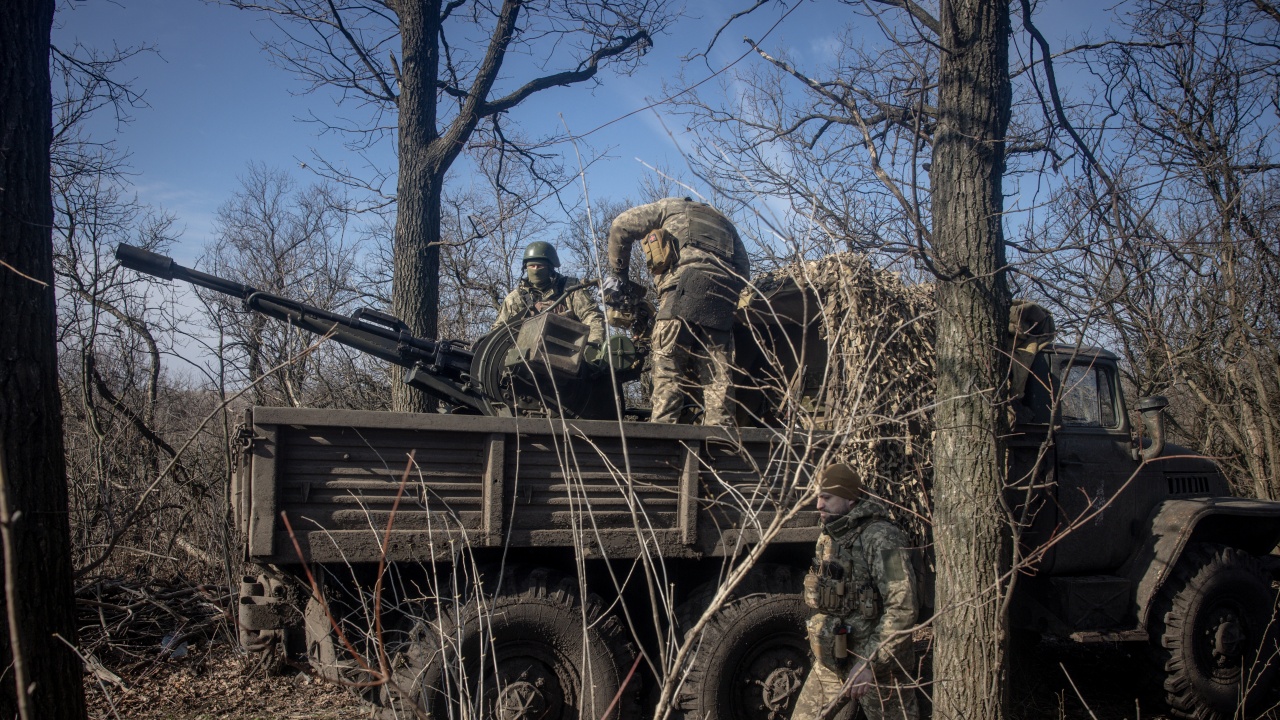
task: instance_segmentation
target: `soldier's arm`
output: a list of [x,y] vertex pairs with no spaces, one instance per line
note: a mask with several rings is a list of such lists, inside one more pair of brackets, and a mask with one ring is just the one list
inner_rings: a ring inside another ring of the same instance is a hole
[[508,322],[513,318],[519,315],[525,308],[518,291],[513,291],[507,295],[499,309],[498,315],[491,330],[496,328]]
[[598,305],[588,289],[582,289],[574,292],[569,300],[572,310],[579,321],[590,326],[588,342],[601,345],[605,342],[604,318]]
[[874,666],[893,662],[899,648],[912,642],[910,633],[916,622],[918,605],[916,584],[910,552],[905,534],[897,527],[885,522],[876,522],[864,532],[864,546],[868,555],[867,559],[882,602],[882,614],[871,640],[877,650],[871,661]]
[[666,217],[665,200],[630,208],[617,216],[611,225],[608,241],[608,258],[609,270],[616,275],[626,278],[632,244],[651,230],[661,227]]

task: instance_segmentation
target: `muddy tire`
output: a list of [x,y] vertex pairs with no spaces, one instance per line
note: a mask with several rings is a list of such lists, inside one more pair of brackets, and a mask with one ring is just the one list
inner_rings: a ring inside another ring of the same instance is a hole
[[1198,720],[1224,720],[1242,715],[1252,718],[1268,705],[1268,697],[1274,694],[1278,666],[1275,597],[1268,578],[1254,558],[1239,549],[1207,544],[1189,545],[1153,608],[1151,631],[1155,660],[1163,675],[1163,689],[1169,706],[1176,716]]
[[636,655],[615,616],[603,616],[601,599],[591,594],[581,601],[574,582],[541,569],[509,571],[500,591],[482,603],[473,599],[454,617],[439,621],[446,642],[436,661],[428,664],[415,684],[433,717],[483,717],[497,720],[606,718],[606,710],[619,697],[607,719],[622,720],[638,717],[639,672],[623,687]]
[[329,682],[346,688],[354,696],[365,702],[376,703],[379,689],[368,684],[373,679],[348,652],[332,626],[330,616],[339,620],[348,639],[359,647],[365,647],[367,640],[366,632],[354,619],[339,593],[331,592],[326,595],[326,604],[312,598],[308,599],[303,615],[306,641],[306,656],[311,669],[317,676]]
[[[690,720],[784,720],[790,717],[810,665],[805,623],[811,612],[802,599],[802,575],[787,566],[765,566],[754,571],[729,601],[710,619],[703,632],[692,667],[678,697],[678,706]],[[681,625],[691,627],[709,603],[716,587],[708,585],[693,594],[681,609]]]
[[[442,661],[440,627],[435,620],[433,608],[419,607],[410,610],[384,629],[383,647],[391,680],[378,688],[376,702],[380,709],[375,716],[379,720],[408,720],[418,717],[414,706],[425,711],[427,681],[426,675]],[[377,663],[376,654],[370,661]]]

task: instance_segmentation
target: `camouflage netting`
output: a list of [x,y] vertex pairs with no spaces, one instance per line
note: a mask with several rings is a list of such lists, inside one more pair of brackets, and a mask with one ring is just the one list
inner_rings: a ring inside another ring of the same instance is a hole
[[765,296],[791,283],[811,290],[817,316],[814,325],[830,352],[825,372],[805,383],[818,382],[817,423],[838,438],[833,454],[837,460],[849,462],[861,472],[871,493],[883,500],[917,540],[924,540],[929,516],[927,490],[931,484],[932,404],[935,392],[934,305],[932,285],[908,285],[895,273],[877,268],[862,255],[843,253],[796,265],[756,278],[756,290]]

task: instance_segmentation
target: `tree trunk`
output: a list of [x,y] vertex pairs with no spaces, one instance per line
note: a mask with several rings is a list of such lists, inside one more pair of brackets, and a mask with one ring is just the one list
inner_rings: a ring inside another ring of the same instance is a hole
[[1005,464],[1001,394],[1009,363],[1002,348],[1009,307],[1002,228],[1004,140],[1009,119],[1011,90],[1008,69],[1009,7],[1003,0],[942,0],[938,102],[939,112],[932,163],[934,255],[941,277],[937,292],[939,313],[937,334],[938,403],[935,451],[934,530],[938,576],[934,666],[934,718],[998,720],[1007,716],[1008,671],[1004,591],[1001,573],[1009,564],[1009,533],[1001,503]]
[[[400,183],[412,182],[423,191],[399,194],[394,248],[393,314],[405,321],[414,335],[427,338],[436,338],[438,333],[440,253],[439,240],[441,228],[440,206],[443,177],[419,166],[410,171],[407,165],[417,165],[406,151],[401,150]],[[397,380],[392,385],[392,410],[406,412],[430,412],[436,409],[436,400]]]
[[1275,416],[1265,410],[1277,407],[1265,374],[1258,360],[1258,350],[1254,349],[1248,356],[1250,379],[1261,410],[1258,420],[1259,442],[1263,449],[1262,453],[1266,471],[1255,478],[1255,496],[1261,499],[1276,500],[1277,498],[1275,483],[1280,481],[1280,449],[1277,445],[1275,429]]
[[[403,60],[398,111],[399,159],[396,226],[394,235],[393,314],[405,321],[414,335],[435,339],[438,334],[441,208],[442,187],[448,164],[433,145],[438,136],[435,82],[439,71],[439,1],[418,2],[412,0],[398,4]],[[397,411],[426,412],[434,409],[436,403],[420,391],[398,382],[392,382],[392,408]]]
[[49,54],[55,0],[17,0],[0,4],[0,262],[0,360],[0,510],[5,514],[4,545],[5,593],[0,598],[7,622],[0,623],[0,718],[85,718],[81,663],[67,643],[76,644],[69,524],[56,353],[51,227],[53,215],[49,172],[52,129]]

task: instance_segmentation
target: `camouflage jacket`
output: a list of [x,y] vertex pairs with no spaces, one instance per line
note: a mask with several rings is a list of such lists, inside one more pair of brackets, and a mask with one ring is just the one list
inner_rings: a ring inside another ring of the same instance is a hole
[[[683,198],[672,197],[631,208],[618,215],[611,226],[608,241],[608,260],[610,270],[619,276],[626,277],[633,244],[653,230],[664,229],[674,237],[679,245],[677,262],[672,269],[655,278],[658,295],[658,319],[678,318],[727,330],[727,322],[738,302],[738,295],[750,273],[749,256],[737,232],[727,218],[708,206]],[[721,244],[732,252],[720,253],[702,247],[688,237],[696,234],[690,222],[693,216],[717,219],[716,227],[708,228],[706,221],[702,225],[705,234],[716,234]],[[715,317],[700,318],[709,309]],[[718,304],[721,308],[708,308],[708,304]],[[690,211],[692,206],[700,208],[699,212]]]
[[[501,306],[493,327],[497,327],[519,317],[532,306],[534,312],[559,299],[567,288],[580,283],[577,278],[556,274],[547,290],[538,290],[525,279],[521,280],[516,288],[507,295]],[[552,311],[588,325],[590,329],[588,339],[589,343],[604,344],[604,317],[589,290],[585,288],[573,292]]]
[[[916,580],[906,534],[892,522],[885,507],[871,498],[864,498],[845,515],[827,523],[817,543],[815,565],[805,580],[805,601],[817,611],[808,624],[809,637],[816,659],[834,670],[845,671],[856,661],[868,660],[876,671],[889,670],[894,664],[908,662],[912,646],[910,630],[915,624],[918,610]],[[842,659],[836,647],[842,643],[847,645],[848,655]],[[836,636],[847,635],[842,641]]]

